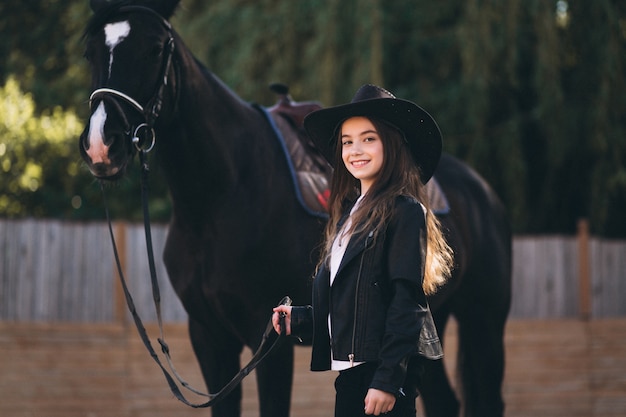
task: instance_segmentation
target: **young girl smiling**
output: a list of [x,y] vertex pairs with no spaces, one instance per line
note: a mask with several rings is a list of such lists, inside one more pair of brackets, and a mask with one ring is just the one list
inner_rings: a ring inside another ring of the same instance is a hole
[[421,361],[441,358],[442,352],[426,298],[445,282],[452,268],[452,253],[443,236],[436,218],[429,208],[424,186],[433,174],[441,154],[441,134],[435,121],[428,113],[412,102],[398,99],[389,92],[375,85],[363,85],[350,103],[313,112],[305,120],[305,128],[320,151],[334,167],[329,204],[329,217],[322,254],[313,284],[312,306],[279,306],[274,309],[273,323],[276,331],[280,333],[279,314],[285,315],[285,333],[312,340],[311,370],[316,371],[339,370],[335,384],[336,394],[335,417],[350,417],[366,415],[416,416],[415,404],[420,384]]

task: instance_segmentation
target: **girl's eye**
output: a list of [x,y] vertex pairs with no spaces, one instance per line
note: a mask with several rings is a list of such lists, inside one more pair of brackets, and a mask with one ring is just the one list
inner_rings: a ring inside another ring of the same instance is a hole
[[345,146],[346,146],[352,143],[352,142],[348,140],[344,140],[343,142],[342,140],[342,145]]

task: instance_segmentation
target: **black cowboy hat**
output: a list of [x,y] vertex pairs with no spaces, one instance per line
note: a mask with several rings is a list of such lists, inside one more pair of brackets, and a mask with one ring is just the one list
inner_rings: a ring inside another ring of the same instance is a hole
[[350,103],[327,108],[315,111],[306,116],[304,120],[304,126],[310,137],[322,154],[331,165],[335,165],[336,142],[338,138],[338,127],[346,119],[357,116],[370,116],[378,118],[394,126],[402,132],[414,159],[420,170],[422,183],[426,183],[432,176],[438,164],[442,150],[442,135],[435,120],[423,109],[412,102],[396,98],[392,93],[378,86],[367,84],[360,87]]

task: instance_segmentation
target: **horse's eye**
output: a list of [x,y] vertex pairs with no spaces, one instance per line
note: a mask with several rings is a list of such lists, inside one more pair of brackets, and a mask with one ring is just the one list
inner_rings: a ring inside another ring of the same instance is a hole
[[156,58],[161,56],[163,52],[163,45],[160,44],[158,45],[153,46],[150,52],[150,57],[152,57]]

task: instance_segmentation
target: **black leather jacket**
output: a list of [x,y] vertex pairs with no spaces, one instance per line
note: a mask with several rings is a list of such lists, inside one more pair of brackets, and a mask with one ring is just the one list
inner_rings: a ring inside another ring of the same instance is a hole
[[[329,370],[331,366],[331,346],[334,359],[378,363],[378,367],[370,387],[399,395],[403,385],[409,360],[418,353],[433,358],[441,357],[442,352],[422,286],[426,244],[426,228],[424,214],[420,203],[400,196],[396,201],[395,211],[385,230],[379,231],[376,236],[370,231],[354,234],[350,240],[334,281],[330,288],[330,272],[326,266],[322,266],[315,278],[313,288],[313,306],[293,307],[291,317],[292,335],[304,338],[312,337],[312,352],[311,371]],[[331,342],[327,325],[330,312],[333,338]],[[424,320],[428,320],[427,335],[422,330]]]

